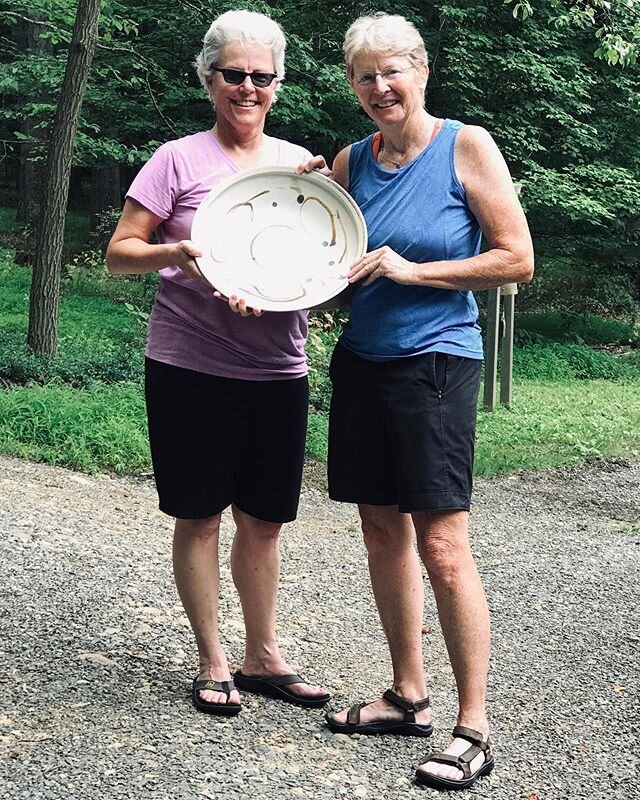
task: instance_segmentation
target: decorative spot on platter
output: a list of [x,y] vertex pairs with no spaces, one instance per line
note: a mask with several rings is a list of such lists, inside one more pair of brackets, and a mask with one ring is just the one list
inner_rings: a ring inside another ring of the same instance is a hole
[[297,197],[297,201],[299,205],[300,204],[304,203],[305,198],[303,194],[299,194]]

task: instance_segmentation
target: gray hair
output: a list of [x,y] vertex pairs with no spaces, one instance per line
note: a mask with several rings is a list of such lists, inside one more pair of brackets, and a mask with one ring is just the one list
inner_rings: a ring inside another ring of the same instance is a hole
[[280,82],[285,77],[284,59],[286,46],[285,36],[279,24],[265,14],[244,10],[230,10],[216,18],[205,35],[202,49],[196,57],[195,65],[199,79],[205,89],[207,90],[206,77],[212,74],[212,67],[217,65],[221,49],[228,43],[242,41],[260,44],[271,50],[273,56],[275,71]]
[[343,50],[348,73],[352,78],[352,62],[361,52],[390,53],[408,57],[414,66],[428,66],[428,56],[424,42],[417,28],[402,15],[389,15],[382,12],[378,12],[369,16],[363,16],[359,18],[350,26],[345,35]]

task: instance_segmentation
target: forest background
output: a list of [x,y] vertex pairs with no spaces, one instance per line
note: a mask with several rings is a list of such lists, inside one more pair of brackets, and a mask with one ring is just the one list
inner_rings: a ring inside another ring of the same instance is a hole
[[[189,0],[102,3],[98,44],[77,129],[67,220],[58,354],[38,357],[25,345],[30,277],[50,131],[66,63],[76,6],[72,0],[0,1],[0,336],[0,449],[91,470],[146,471],[148,458],[140,385],[143,331],[155,287],[155,276],[112,280],[104,272],[103,249],[132,176],[161,142],[211,127],[213,114],[191,66],[211,19],[232,6],[266,12],[282,24],[288,39],[286,82],[268,119],[268,133],[300,143],[330,160],[339,148],[373,130],[346,82],[341,51],[342,33],[359,14],[372,11],[371,3],[292,0],[200,4]],[[431,67],[427,98],[429,113],[487,127],[496,139],[518,183],[536,247],[536,277],[517,297],[516,401],[513,408],[480,420],[478,471],[484,473],[614,454],[637,455],[640,442],[640,329],[640,180],[639,76],[636,59],[640,14],[636,0],[613,2],[452,0],[443,2],[378,2],[374,9],[403,14],[415,22],[428,45]],[[342,320],[337,314],[314,314],[309,345],[313,394],[309,454],[321,458],[325,447],[327,402],[326,360]],[[523,446],[517,455],[505,453],[517,438]]]

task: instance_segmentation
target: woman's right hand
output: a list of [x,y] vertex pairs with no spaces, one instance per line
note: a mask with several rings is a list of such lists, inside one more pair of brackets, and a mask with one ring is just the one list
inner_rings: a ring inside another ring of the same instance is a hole
[[176,251],[175,254],[175,264],[189,277],[208,283],[200,271],[195,260],[203,255],[201,251],[196,248],[190,240],[183,240],[175,244]]

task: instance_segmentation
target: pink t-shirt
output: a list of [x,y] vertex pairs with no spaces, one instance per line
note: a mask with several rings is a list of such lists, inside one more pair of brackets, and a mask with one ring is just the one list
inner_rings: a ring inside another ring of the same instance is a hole
[[[160,282],[149,322],[146,356],[173,365],[223,377],[251,380],[271,380],[288,379],[305,375],[307,370],[304,346],[307,335],[307,312],[266,312],[260,317],[242,317],[229,309],[226,303],[214,297],[211,288],[204,283],[188,277],[174,264],[159,270]],[[190,238],[191,223],[196,210],[209,191],[219,182],[241,170],[224,152],[210,130],[194,134],[162,145],[142,168],[132,183],[127,195],[164,220],[155,231],[159,243],[168,243]],[[285,141],[268,137],[267,143],[273,156],[272,165],[297,166],[312,155],[303,148]]]

